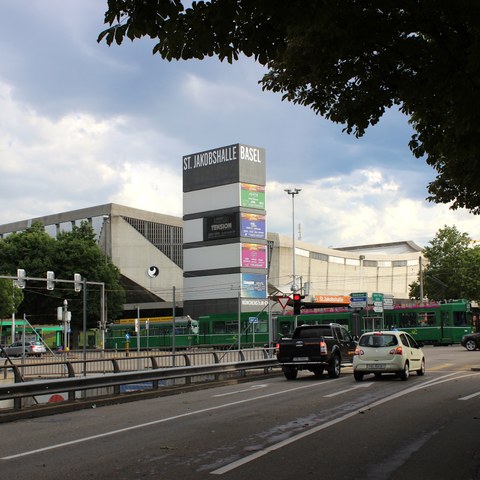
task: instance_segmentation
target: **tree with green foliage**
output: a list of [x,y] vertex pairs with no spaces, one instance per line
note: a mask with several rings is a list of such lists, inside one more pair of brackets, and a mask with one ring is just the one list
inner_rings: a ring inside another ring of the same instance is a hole
[[[478,301],[480,297],[480,277],[478,273],[478,267],[480,260],[480,246],[475,246],[467,233],[460,233],[455,226],[451,227],[446,226],[439,230],[433,240],[429,242],[430,246],[425,247],[423,251],[427,264],[423,270],[423,282],[424,296],[434,300],[453,299],[465,299]],[[410,285],[410,297],[419,298],[419,282]]]
[[[120,284],[120,271],[102,252],[97,244],[92,226],[87,222],[82,222],[80,226],[73,226],[72,231],[62,231],[54,238],[49,235],[41,223],[35,223],[24,231],[19,233],[14,233],[0,240],[0,274],[15,276],[18,268],[25,269],[28,278],[45,278],[41,281],[29,280],[23,292],[23,300],[16,311],[20,315],[26,314],[29,321],[35,324],[55,323],[57,319],[57,308],[62,306],[65,299],[68,303],[68,310],[72,312],[71,329],[78,332],[83,326],[83,292],[75,292],[73,283],[55,282],[55,288],[51,291],[47,290],[46,280],[46,271],[54,271],[56,279],[73,280],[74,273],[78,273],[89,282],[104,282],[107,302],[107,319],[116,319],[122,311],[126,294]],[[87,328],[96,327],[101,317],[101,286],[87,284]],[[11,291],[11,283],[0,284],[0,297],[8,296]]]
[[[78,273],[89,282],[105,282],[105,288],[108,319],[116,319],[123,311],[123,305],[125,301],[125,293],[123,288],[120,284],[120,271],[102,252],[97,243],[94,230],[88,222],[83,222],[78,226],[74,226],[71,231],[60,232],[57,236],[55,246],[55,257],[57,264],[58,278],[73,279],[74,273]],[[100,311],[101,291],[99,285],[87,285],[87,315],[89,327],[94,327],[101,318]],[[77,325],[81,325],[83,312],[83,292],[74,293],[72,286],[68,286],[70,299],[69,308]]]
[[0,279],[0,319],[7,318],[11,316],[17,311],[18,307],[23,300],[23,291],[15,286],[13,279]]
[[345,131],[361,137],[369,126],[375,125],[389,108],[395,106],[408,116],[414,131],[409,146],[416,158],[424,158],[437,172],[437,178],[428,185],[428,200],[439,203],[452,203],[451,208],[465,207],[475,214],[480,214],[480,72],[480,2],[469,0],[408,0],[401,2],[386,2],[382,0],[218,0],[194,2],[187,9],[180,0],[109,0],[104,22],[110,26],[99,35],[98,41],[121,44],[125,38],[132,40],[147,36],[156,41],[152,51],[168,61],[195,59],[216,56],[221,60],[236,61],[242,54],[251,57],[269,69],[261,81],[264,90],[282,93],[283,99],[312,108],[316,113],[345,126]]
[[[13,233],[4,239],[0,239],[0,274],[16,276],[17,269],[24,269],[29,277],[36,277],[41,278],[46,277],[46,272],[52,269],[54,254],[54,245],[55,241],[45,230],[41,223],[36,223],[21,233]],[[17,312],[22,315],[27,312],[32,315],[34,321],[40,312],[47,312],[51,305],[51,295],[46,290],[46,283],[41,285],[37,282],[28,285],[24,292],[24,297]],[[43,315],[37,319],[44,320]],[[10,290],[9,285],[6,290]]]

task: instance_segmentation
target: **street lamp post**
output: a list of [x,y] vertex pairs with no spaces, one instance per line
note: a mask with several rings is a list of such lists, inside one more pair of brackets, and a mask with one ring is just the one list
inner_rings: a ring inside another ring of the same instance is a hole
[[68,301],[64,298],[63,305],[63,314],[64,334],[64,342],[63,349],[65,353],[67,350],[67,345],[68,333],[67,329],[68,315]]
[[296,255],[295,250],[295,204],[294,200],[296,195],[300,193],[301,189],[294,188],[296,189],[285,189],[284,191],[288,194],[292,196],[292,283],[291,290],[294,294],[298,290],[296,282],[295,259]]
[[[104,235],[105,255],[105,268],[108,264],[108,258],[111,258],[111,246],[112,238],[111,215],[106,213],[103,217],[105,231]],[[103,285],[102,302],[103,300],[102,311],[102,321],[101,326],[102,340],[101,338],[102,346],[102,352],[106,351],[105,350],[105,334],[106,326],[108,319],[107,299],[104,286]],[[107,233],[109,234],[107,238]]]
[[103,225],[105,230],[104,233],[104,246],[105,262],[107,265],[107,259],[111,256],[110,253],[111,249],[109,243],[110,241],[111,243],[111,233],[109,236],[109,229],[111,232],[111,221],[110,216],[111,215],[107,214],[103,216],[103,220],[104,224]]
[[364,285],[363,287],[364,282],[364,278],[363,280],[364,274],[364,263],[365,257],[364,255],[360,255],[359,257],[360,265],[360,283],[359,290],[362,291],[363,291]]

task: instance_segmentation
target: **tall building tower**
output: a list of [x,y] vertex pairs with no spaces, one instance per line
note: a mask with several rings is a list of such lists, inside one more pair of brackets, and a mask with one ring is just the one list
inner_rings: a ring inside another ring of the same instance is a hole
[[265,190],[266,175],[265,149],[241,144],[234,144],[184,156],[183,160],[184,284],[184,312],[196,318],[200,315],[217,313],[261,310],[267,301],[267,256]]

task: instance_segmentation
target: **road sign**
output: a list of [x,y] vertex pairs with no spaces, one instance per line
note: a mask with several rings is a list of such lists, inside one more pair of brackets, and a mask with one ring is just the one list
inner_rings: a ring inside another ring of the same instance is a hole
[[249,323],[258,323],[258,317],[249,317]]
[[349,304],[350,308],[355,309],[361,309],[366,308],[367,304],[366,302],[354,302],[356,303],[351,303]]
[[276,298],[277,302],[281,305],[282,309],[285,309],[286,305],[287,307],[288,302],[290,299],[290,297],[286,296],[277,296]]
[[368,295],[367,292],[353,292],[355,293],[350,293],[350,307],[355,309],[366,308],[367,306]]
[[386,294],[385,293],[383,302],[384,306],[384,309],[392,310],[393,308],[393,295],[391,294]]
[[382,302],[384,297],[382,293],[381,293],[376,292],[372,293],[372,299],[374,303],[377,302]]

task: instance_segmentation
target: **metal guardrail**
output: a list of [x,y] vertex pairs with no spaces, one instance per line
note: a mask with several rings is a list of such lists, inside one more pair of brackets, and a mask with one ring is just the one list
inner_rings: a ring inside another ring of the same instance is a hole
[[[25,408],[26,397],[50,396],[57,394],[67,395],[67,399],[62,397],[63,402],[73,403],[80,398],[93,397],[97,398],[128,395],[126,387],[136,383],[135,390],[158,390],[160,385],[168,381],[174,382],[178,379],[183,379],[184,384],[190,384],[197,378],[203,382],[207,379],[217,379],[224,375],[245,374],[250,370],[263,369],[265,373],[278,366],[277,359],[271,356],[271,351],[264,349],[258,351],[248,350],[221,352],[211,352],[202,359],[212,358],[214,363],[201,364],[200,357],[191,353],[168,355],[170,363],[166,360],[167,366],[160,365],[155,355],[132,357],[128,357],[128,361],[134,360],[134,365],[127,363],[126,357],[95,360],[76,360],[33,363],[27,366],[32,369],[54,364],[62,366],[67,373],[54,378],[29,381],[23,381],[21,370],[26,368],[26,364],[0,366],[5,369],[13,369],[15,383],[0,384],[0,401],[13,401],[9,409],[18,410]],[[144,369],[131,368],[141,360]],[[105,361],[110,364],[109,369],[102,372],[98,367],[104,368]],[[76,376],[79,366],[83,376]],[[250,358],[261,354],[263,358]],[[183,365],[178,365],[181,357]],[[86,369],[87,365],[96,367]],[[165,354],[160,357],[165,360]],[[232,361],[232,356],[237,358]]]
[[105,351],[91,351],[87,357],[82,356],[82,352],[72,351],[55,355],[45,355],[40,359],[36,357],[17,358],[5,359],[4,364],[0,366],[0,379],[6,379],[9,373],[13,372],[14,382],[43,378],[70,377],[78,375],[86,375],[102,373],[112,373],[160,368],[168,368],[178,366],[191,366],[270,358],[274,356],[274,350],[270,348],[253,348],[255,349],[231,350],[213,350],[195,349],[187,350],[174,354],[170,351],[142,351],[134,355],[123,352]]

